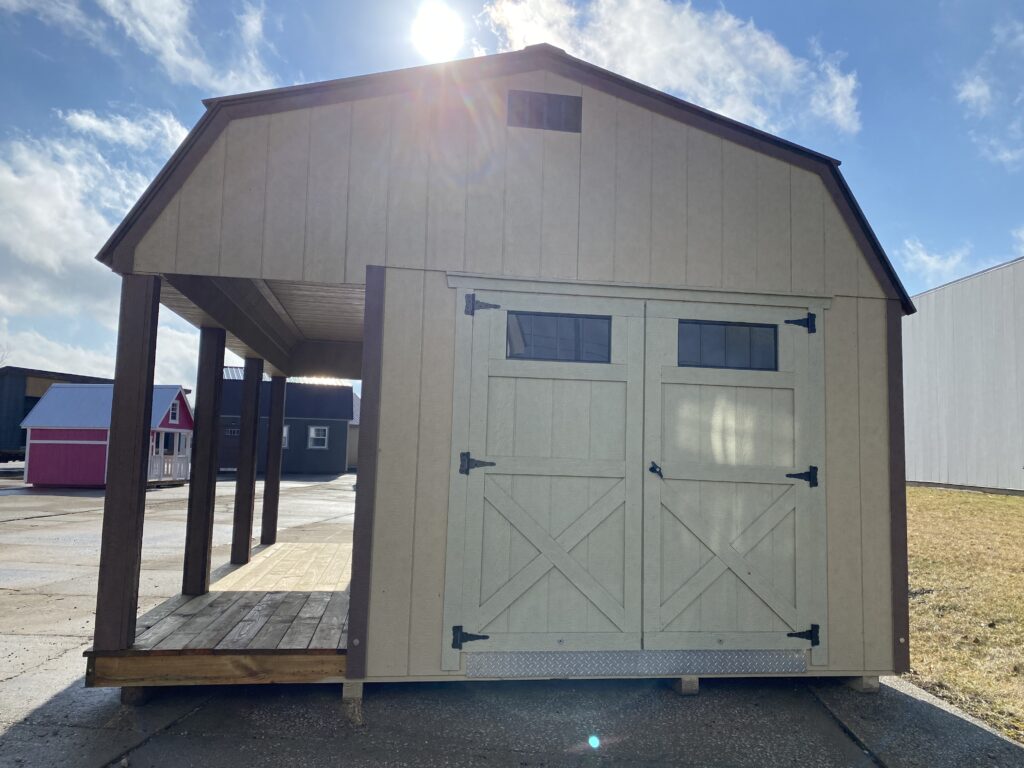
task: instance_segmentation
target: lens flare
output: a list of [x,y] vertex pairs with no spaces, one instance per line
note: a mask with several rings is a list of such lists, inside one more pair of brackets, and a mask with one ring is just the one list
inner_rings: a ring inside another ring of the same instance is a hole
[[600,746],[600,738],[596,735],[591,735],[588,739],[588,743],[591,748],[597,750]]
[[412,25],[411,40],[418,53],[427,61],[432,63],[445,61],[455,58],[462,48],[464,31],[462,20],[456,12],[441,0],[426,0],[421,5]]

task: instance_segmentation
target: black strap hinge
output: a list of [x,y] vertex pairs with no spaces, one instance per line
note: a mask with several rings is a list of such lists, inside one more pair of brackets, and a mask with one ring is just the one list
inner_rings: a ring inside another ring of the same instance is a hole
[[452,648],[461,650],[464,642],[469,642],[489,639],[489,635],[480,634],[476,634],[465,632],[462,625],[454,625],[452,628]]
[[814,313],[808,312],[805,318],[785,320],[785,324],[789,324],[793,325],[802,326],[806,328],[809,334],[813,334],[816,333],[816,316]]
[[809,640],[812,647],[820,645],[820,628],[818,624],[811,624],[809,629],[803,631],[787,633],[786,637]]
[[807,472],[793,473],[787,473],[785,477],[799,480],[805,480],[812,488],[818,486],[818,466],[811,465]]
[[460,452],[460,460],[459,473],[466,475],[473,469],[492,466],[496,466],[496,462],[480,460],[472,458],[470,452]]
[[501,305],[481,301],[477,299],[475,294],[471,293],[465,296],[465,314],[471,316],[475,314],[476,310],[483,309],[499,309]]

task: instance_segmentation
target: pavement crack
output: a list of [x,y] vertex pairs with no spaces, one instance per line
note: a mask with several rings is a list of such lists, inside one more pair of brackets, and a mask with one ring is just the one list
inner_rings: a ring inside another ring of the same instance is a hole
[[136,744],[117,756],[111,761],[106,764],[105,768],[116,768],[122,765],[130,764],[130,756],[152,740],[199,711],[214,697],[212,693],[203,698],[198,704],[154,731]]
[[880,768],[889,768],[885,762],[879,757],[835,711],[815,689],[813,686],[807,686],[812,695],[846,735],[872,762],[872,763]]

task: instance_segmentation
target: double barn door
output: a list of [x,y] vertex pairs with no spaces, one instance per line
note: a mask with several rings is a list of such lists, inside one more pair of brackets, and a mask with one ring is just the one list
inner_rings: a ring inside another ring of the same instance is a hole
[[444,669],[459,669],[460,653],[481,651],[748,650],[812,649],[812,663],[825,663],[825,580],[823,374],[821,312],[809,323],[807,310],[764,306],[481,291],[465,295],[465,315],[460,310],[445,600]]

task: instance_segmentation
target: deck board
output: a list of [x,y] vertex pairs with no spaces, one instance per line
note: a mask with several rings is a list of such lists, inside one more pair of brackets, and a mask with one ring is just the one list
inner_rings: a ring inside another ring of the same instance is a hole
[[345,651],[348,617],[348,594],[351,548],[348,542],[282,542],[257,551],[248,564],[230,570],[212,585],[209,593],[196,597],[174,596],[149,612],[141,623],[131,652],[239,652],[285,650]]

